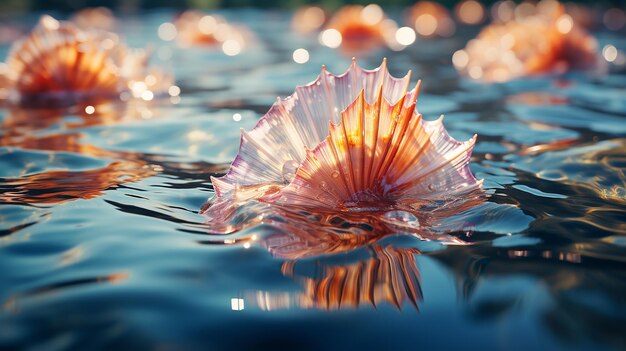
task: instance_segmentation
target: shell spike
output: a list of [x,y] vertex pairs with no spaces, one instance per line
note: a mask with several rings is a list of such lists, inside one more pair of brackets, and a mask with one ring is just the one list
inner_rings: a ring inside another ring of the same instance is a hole
[[383,71],[386,72],[387,72],[387,59],[385,56],[382,60],[382,61],[378,69]]

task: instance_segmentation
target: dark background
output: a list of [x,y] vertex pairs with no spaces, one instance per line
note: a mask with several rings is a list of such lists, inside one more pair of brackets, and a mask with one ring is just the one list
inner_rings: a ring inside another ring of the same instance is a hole
[[[58,0],[1,0],[0,5],[0,17],[19,12],[55,10],[60,11],[73,11],[86,7],[105,6],[117,11],[132,13],[143,9],[164,8],[208,8],[206,9],[229,7],[283,8],[290,9],[307,4],[316,4],[329,9],[333,9],[345,4],[363,4],[376,3],[382,6],[405,6],[414,4],[416,0],[387,0],[383,1],[363,0],[350,1],[334,0],[309,1],[305,0],[177,0]],[[592,6],[607,6],[626,7],[626,1],[608,0],[598,1],[571,1],[578,3],[582,3]],[[459,1],[451,0],[437,1],[446,6],[451,7]],[[482,1],[483,4],[491,4],[496,1]]]

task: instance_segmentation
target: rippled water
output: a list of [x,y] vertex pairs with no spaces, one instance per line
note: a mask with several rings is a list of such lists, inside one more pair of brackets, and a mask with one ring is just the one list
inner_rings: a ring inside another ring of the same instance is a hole
[[[626,347],[626,210],[626,78],[618,72],[601,79],[577,75],[530,79],[499,85],[485,85],[459,79],[449,62],[449,53],[464,45],[463,38],[420,42],[399,54],[382,50],[358,59],[362,67],[375,68],[386,55],[392,73],[399,77],[409,69],[423,81],[418,108],[428,120],[445,113],[445,126],[457,140],[479,134],[471,168],[492,195],[426,233],[423,220],[404,213],[389,213],[385,222],[372,222],[367,213],[346,215],[294,211],[268,213],[253,206],[239,218],[248,228],[231,235],[209,235],[205,218],[197,213],[213,192],[209,176],[223,174],[238,150],[240,128],[250,129],[278,96],[289,96],[296,85],[313,81],[323,63],[335,74],[344,71],[351,57],[317,45],[315,40],[290,33],[288,13],[243,11],[225,13],[228,18],[249,24],[260,39],[256,46],[233,58],[209,49],[177,49],[156,39],[156,27],[174,15],[163,11],[125,20],[120,29],[135,47],[152,40],[157,62],[175,71],[183,99],[175,106],[168,101],[97,106],[95,115],[86,115],[81,106],[64,111],[1,109],[0,151],[0,348],[55,349],[239,349],[260,348],[297,349],[404,349],[478,346],[489,349],[589,349]],[[303,66],[291,61],[291,52],[300,46],[309,49],[312,60]],[[626,49],[626,40],[617,34],[598,33],[599,40]],[[440,234],[455,246],[431,241]],[[0,55],[5,57],[8,45],[2,45]]]

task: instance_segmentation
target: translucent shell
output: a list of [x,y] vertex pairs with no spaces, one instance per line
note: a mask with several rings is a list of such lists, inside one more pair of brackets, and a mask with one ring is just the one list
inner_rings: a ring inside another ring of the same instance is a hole
[[211,178],[217,195],[204,213],[214,218],[228,216],[237,206],[250,200],[285,206],[293,206],[354,212],[396,208],[416,209],[429,202],[459,196],[480,188],[481,182],[476,180],[469,169],[469,161],[475,137],[466,142],[459,142],[450,137],[443,126],[441,118],[435,121],[424,121],[415,108],[419,85],[408,93],[410,73],[402,78],[394,78],[389,74],[384,60],[381,66],[373,70],[365,70],[353,63],[345,74],[335,76],[324,69],[315,81],[305,86],[299,86],[291,97],[278,101],[250,132],[242,131],[240,149],[227,174],[220,178]]
[[121,43],[117,35],[107,32],[82,30],[69,22],[61,22],[49,16],[42,16],[38,24],[27,38],[14,44],[6,61],[8,88],[13,98],[24,104],[70,104],[85,100],[117,98],[124,90],[129,90],[132,82],[143,80],[146,76],[147,54],[142,50],[131,50]]

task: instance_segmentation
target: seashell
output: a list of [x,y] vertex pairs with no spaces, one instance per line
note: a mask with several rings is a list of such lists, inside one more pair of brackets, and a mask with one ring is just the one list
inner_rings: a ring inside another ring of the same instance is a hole
[[491,24],[483,29],[476,38],[467,43],[466,48],[455,53],[453,59],[454,66],[463,74],[477,80],[501,82],[525,76],[550,73],[562,73],[572,70],[591,70],[603,68],[597,52],[597,41],[574,21],[572,17],[564,12],[564,7],[557,3],[544,0],[538,4],[536,10],[531,4],[523,3],[517,7],[525,11],[516,11],[516,18],[507,22]]
[[[211,15],[195,10],[189,10],[180,14],[174,22],[177,30],[177,40],[179,44],[184,47],[199,46],[221,46],[226,54],[233,53],[238,53],[253,40],[251,34],[248,29],[242,26],[230,24],[223,17],[216,15]],[[229,51],[229,46],[233,48]]]
[[421,37],[448,37],[455,33],[456,27],[449,11],[443,6],[438,3],[430,1],[419,1],[410,8],[407,18],[408,25],[412,26]]
[[316,80],[305,86],[299,86],[293,95],[284,100],[279,99],[251,131],[242,131],[239,152],[226,175],[211,180],[216,194],[204,212],[216,227],[232,216],[238,207],[253,200],[281,207],[296,207],[348,212],[358,212],[396,209],[415,211],[434,202],[462,196],[481,188],[482,181],[476,180],[469,169],[469,160],[476,137],[466,142],[458,142],[448,135],[440,119],[425,122],[415,108],[420,83],[409,92],[410,71],[404,78],[393,78],[386,69],[386,60],[375,70],[364,70],[354,61],[346,72],[338,76],[331,74],[324,67]]
[[[341,45],[341,48],[349,52],[356,51],[365,51],[385,46],[389,43],[395,41],[394,37],[397,26],[395,22],[386,18],[382,9],[377,4],[372,4],[364,7],[359,5],[347,5],[340,8],[330,20],[320,37],[321,43],[332,48]],[[333,34],[328,34],[330,30]]]
[[[5,77],[8,81],[9,98],[24,105],[70,105],[80,102],[118,98],[125,92],[134,92],[133,87],[146,79],[148,54],[143,50],[134,50],[126,47],[116,34],[100,31],[89,31],[80,29],[70,22],[61,22],[49,16],[42,16],[38,24],[27,38],[14,44],[6,60],[7,73]],[[166,91],[172,82],[171,75],[161,79],[150,92],[153,96],[160,91]]]

